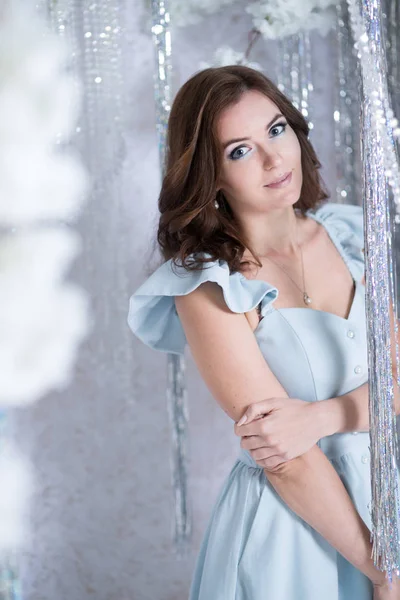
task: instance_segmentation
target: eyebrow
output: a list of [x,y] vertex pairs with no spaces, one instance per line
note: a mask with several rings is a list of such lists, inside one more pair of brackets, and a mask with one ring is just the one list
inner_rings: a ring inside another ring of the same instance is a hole
[[[223,148],[224,150],[231,144],[251,139],[248,137],[241,137],[243,138],[238,138],[232,139],[228,141],[223,144]],[[266,126],[265,130],[269,129],[272,124],[280,117],[285,117],[281,113],[277,113],[273,118]]]

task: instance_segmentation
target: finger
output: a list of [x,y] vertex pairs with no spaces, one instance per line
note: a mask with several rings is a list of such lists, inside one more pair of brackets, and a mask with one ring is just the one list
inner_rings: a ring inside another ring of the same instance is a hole
[[273,447],[268,445],[263,437],[257,435],[251,436],[243,437],[240,444],[241,448],[248,450],[255,450],[263,448],[271,448]]
[[268,415],[261,418],[259,417],[249,423],[239,426],[235,423],[234,430],[235,434],[242,437],[247,437],[259,435],[260,436],[266,433],[265,428],[265,420],[268,419]]
[[265,455],[261,458],[267,458],[271,454],[276,454],[277,450],[273,444],[269,444],[268,441],[258,435],[251,435],[251,436],[243,438],[240,443],[240,447],[244,450],[254,451],[265,452]]
[[248,423],[258,417],[264,415],[273,409],[276,403],[276,398],[270,398],[251,404],[246,410],[242,417],[237,423],[238,426],[242,426],[244,423]]

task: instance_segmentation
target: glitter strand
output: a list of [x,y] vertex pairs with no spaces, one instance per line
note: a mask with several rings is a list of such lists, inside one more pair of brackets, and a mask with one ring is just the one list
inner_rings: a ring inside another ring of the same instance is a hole
[[90,171],[96,174],[94,189],[108,190],[111,182],[119,172],[125,156],[125,143],[121,118],[125,112],[122,105],[123,99],[122,52],[122,36],[123,4],[113,0],[98,2],[91,0],[83,0],[81,7],[83,18],[83,57],[85,94],[84,116],[91,146],[85,153]]
[[315,127],[310,119],[310,101],[313,90],[311,58],[311,46],[310,35],[308,31],[301,31],[297,34],[286,37],[278,40],[278,50],[280,58],[277,62],[277,83],[278,89],[291,99],[293,104],[303,115],[307,121],[310,131]]
[[[387,84],[382,74],[387,72],[382,51],[380,35],[380,24],[374,23],[374,33],[376,39],[371,38],[367,33],[359,7],[355,5],[358,0],[348,0],[351,24],[362,72],[362,76],[365,95],[371,99],[374,107],[372,118],[372,125],[380,132],[383,151],[384,166],[388,184],[391,186],[397,213],[400,213],[400,169],[395,149],[394,138],[400,137],[400,127],[390,106]],[[372,0],[361,0],[368,8],[365,13],[371,12],[375,15],[375,9],[371,6]],[[377,66],[378,58],[380,67]]]
[[396,155],[393,136],[396,132],[397,123],[390,108],[386,79],[386,68],[381,41],[381,14],[379,2],[368,0],[348,0],[351,24],[360,63],[362,76],[362,125],[363,181],[366,270],[366,309],[370,397],[369,403],[371,455],[372,529],[372,554],[375,565],[387,574],[389,581],[399,570],[399,492],[396,462],[397,443],[391,351],[390,292],[394,293],[391,306],[397,305],[389,253],[391,249],[391,231],[389,219],[389,183],[397,212],[399,201],[399,168]]
[[[187,451],[188,409],[185,382],[185,361],[183,356],[168,354],[168,361],[167,404],[171,430],[172,452],[171,460],[172,482],[175,501],[174,547],[178,559],[184,558],[191,535],[191,518],[189,513]],[[169,4],[168,0],[152,0],[152,28],[153,40],[156,51],[156,71],[154,79],[154,83],[156,110],[156,125],[158,137],[159,151],[161,170],[164,175],[164,163],[167,126],[171,105],[171,75],[172,71],[171,62],[171,41]]]
[[335,100],[333,117],[336,155],[336,201],[340,203],[361,204],[361,181],[359,117],[360,97],[359,86],[361,74],[359,62],[354,51],[354,44],[349,19],[349,14],[346,0],[336,3],[336,63]]

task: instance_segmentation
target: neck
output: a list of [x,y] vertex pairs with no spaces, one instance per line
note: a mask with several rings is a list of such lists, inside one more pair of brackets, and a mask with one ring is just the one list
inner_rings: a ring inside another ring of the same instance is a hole
[[[292,258],[298,255],[301,248],[302,241],[299,228],[299,218],[292,207],[287,209],[271,212],[261,218],[258,214],[255,218],[249,219],[243,228],[249,242],[249,246],[258,257],[263,258]],[[249,251],[244,254],[251,255]]]

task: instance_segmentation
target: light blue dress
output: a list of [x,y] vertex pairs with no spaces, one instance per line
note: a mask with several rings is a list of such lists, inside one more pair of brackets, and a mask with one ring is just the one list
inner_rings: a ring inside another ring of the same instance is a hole
[[[307,214],[325,227],[332,241],[344,260],[355,282],[356,290],[349,316],[345,319],[328,312],[306,308],[274,308],[274,302],[278,296],[278,289],[263,280],[247,280],[241,273],[230,274],[227,262],[220,260],[209,264],[199,272],[190,273],[180,266],[175,272],[171,268],[171,261],[166,262],[147,279],[130,299],[128,323],[135,335],[148,345],[159,351],[182,354],[186,343],[184,332],[175,308],[174,296],[187,294],[206,281],[213,281],[221,286],[227,306],[235,313],[250,311],[261,303],[261,319],[254,333],[261,351],[272,371],[290,396],[313,402],[345,394],[368,381],[365,311],[365,288],[361,282],[364,272],[363,210],[357,206],[326,203],[318,209]],[[241,449],[238,436],[238,456],[222,487],[206,529],[193,575],[189,600],[372,600],[372,587],[370,581],[347,561],[314,530],[287,507],[269,483],[262,468],[256,464],[248,451]],[[340,476],[363,520],[371,528],[371,510],[369,433],[351,432],[325,437],[318,443]]]

